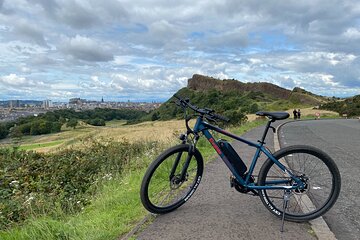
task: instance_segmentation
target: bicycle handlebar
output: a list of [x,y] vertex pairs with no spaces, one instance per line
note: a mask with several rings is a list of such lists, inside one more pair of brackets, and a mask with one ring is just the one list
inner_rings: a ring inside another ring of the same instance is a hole
[[220,120],[225,122],[229,122],[231,120],[226,117],[215,113],[214,114],[214,110],[207,108],[202,109],[197,107],[198,106],[192,105],[189,101],[189,99],[183,99],[177,95],[175,93],[173,96],[180,101],[181,106],[185,108],[185,107],[189,107],[189,108],[203,116],[209,120]]

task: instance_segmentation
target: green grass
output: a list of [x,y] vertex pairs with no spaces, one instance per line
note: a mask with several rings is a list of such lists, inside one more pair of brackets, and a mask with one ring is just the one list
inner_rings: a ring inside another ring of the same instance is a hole
[[10,240],[35,239],[39,240],[64,239],[115,239],[121,235],[131,230],[134,224],[140,220],[146,213],[142,207],[139,198],[139,187],[144,170],[136,171],[121,178],[116,178],[104,184],[101,190],[92,201],[91,205],[87,207],[79,214],[72,216],[64,216],[57,219],[46,217],[28,220],[23,227],[18,227],[6,232],[0,232],[0,239],[5,240]]
[[[97,193],[93,198],[90,205],[86,206],[83,211],[74,215],[65,215],[60,213],[55,219],[49,216],[29,218],[22,226],[16,227],[6,231],[0,231],[0,239],[5,240],[15,240],[35,239],[39,240],[66,239],[78,239],[101,240],[116,239],[130,231],[142,218],[148,214],[141,204],[139,197],[139,191],[142,178],[147,167],[154,158],[156,153],[147,156],[142,159],[131,162],[127,169],[122,175],[117,176],[101,185]],[[215,151],[203,136],[197,145],[202,154],[205,162],[214,159]],[[229,129],[229,131],[239,135],[251,129],[264,124],[264,121],[255,121],[243,125],[239,127]],[[216,134],[216,138],[221,137]]]
[[19,148],[19,150],[33,150],[39,148],[51,147],[54,146],[62,144],[65,141],[54,141],[52,142],[42,143],[38,143],[26,145],[21,145]]
[[106,127],[117,127],[125,125],[127,122],[126,120],[112,120],[107,122],[106,123]]

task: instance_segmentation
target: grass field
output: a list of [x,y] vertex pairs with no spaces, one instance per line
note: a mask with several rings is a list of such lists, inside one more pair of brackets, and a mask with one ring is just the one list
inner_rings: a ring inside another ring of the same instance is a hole
[[20,149],[28,150],[32,150],[40,152],[46,152],[57,151],[80,143],[82,138],[83,139],[87,137],[110,139],[113,141],[123,141],[125,140],[130,142],[145,141],[156,141],[167,142],[176,138],[180,132],[185,131],[185,124],[183,120],[179,120],[147,122],[134,125],[125,125],[126,121],[121,121],[117,120],[108,122],[106,126],[102,127],[97,127],[85,124],[82,124],[74,129],[67,128],[63,128],[62,132],[58,133],[36,136],[25,136],[20,139],[12,139],[14,140],[7,139],[0,141],[1,146],[19,146]]
[[[158,141],[166,143],[166,142],[173,141],[179,134],[181,132],[185,131],[185,125],[184,120],[156,121],[152,122],[145,122],[133,125],[126,125],[126,121],[118,120],[112,120],[114,121],[107,122],[105,127],[96,127],[82,123],[74,129],[63,127],[62,132],[58,133],[36,136],[26,136],[20,139],[12,140],[7,139],[0,141],[0,144],[4,146],[20,146],[20,149],[29,150],[33,150],[39,152],[48,152],[57,151],[80,143],[82,138],[83,139],[87,137],[110,139],[113,141],[123,141],[125,140],[130,142],[145,141]],[[320,113],[321,118],[332,117],[338,117],[338,113],[310,108],[305,108],[300,110],[302,111],[302,118],[315,118],[315,114]],[[247,115],[249,122],[253,121],[259,117],[254,114]],[[289,112],[292,118],[292,109],[286,111]],[[192,120],[191,124],[194,124],[195,120]]]

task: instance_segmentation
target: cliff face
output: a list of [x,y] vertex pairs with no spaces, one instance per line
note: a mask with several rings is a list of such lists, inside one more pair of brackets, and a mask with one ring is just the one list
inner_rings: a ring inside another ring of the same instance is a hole
[[213,78],[196,74],[194,74],[193,77],[188,80],[188,88],[194,90],[202,91],[206,91],[214,89],[221,91],[233,91],[233,90],[241,92],[247,92],[251,91],[256,92],[261,92],[269,94],[277,98],[284,99],[289,99],[292,93],[292,91],[285,89],[273,84],[269,83],[243,83],[239,81],[235,80],[220,80]]

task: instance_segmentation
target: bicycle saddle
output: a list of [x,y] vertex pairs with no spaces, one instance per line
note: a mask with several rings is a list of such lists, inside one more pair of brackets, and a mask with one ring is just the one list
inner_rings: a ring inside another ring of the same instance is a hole
[[289,113],[285,112],[272,112],[260,111],[255,113],[257,114],[255,115],[262,116],[266,116],[275,121],[276,120],[280,120],[285,119],[289,117]]

